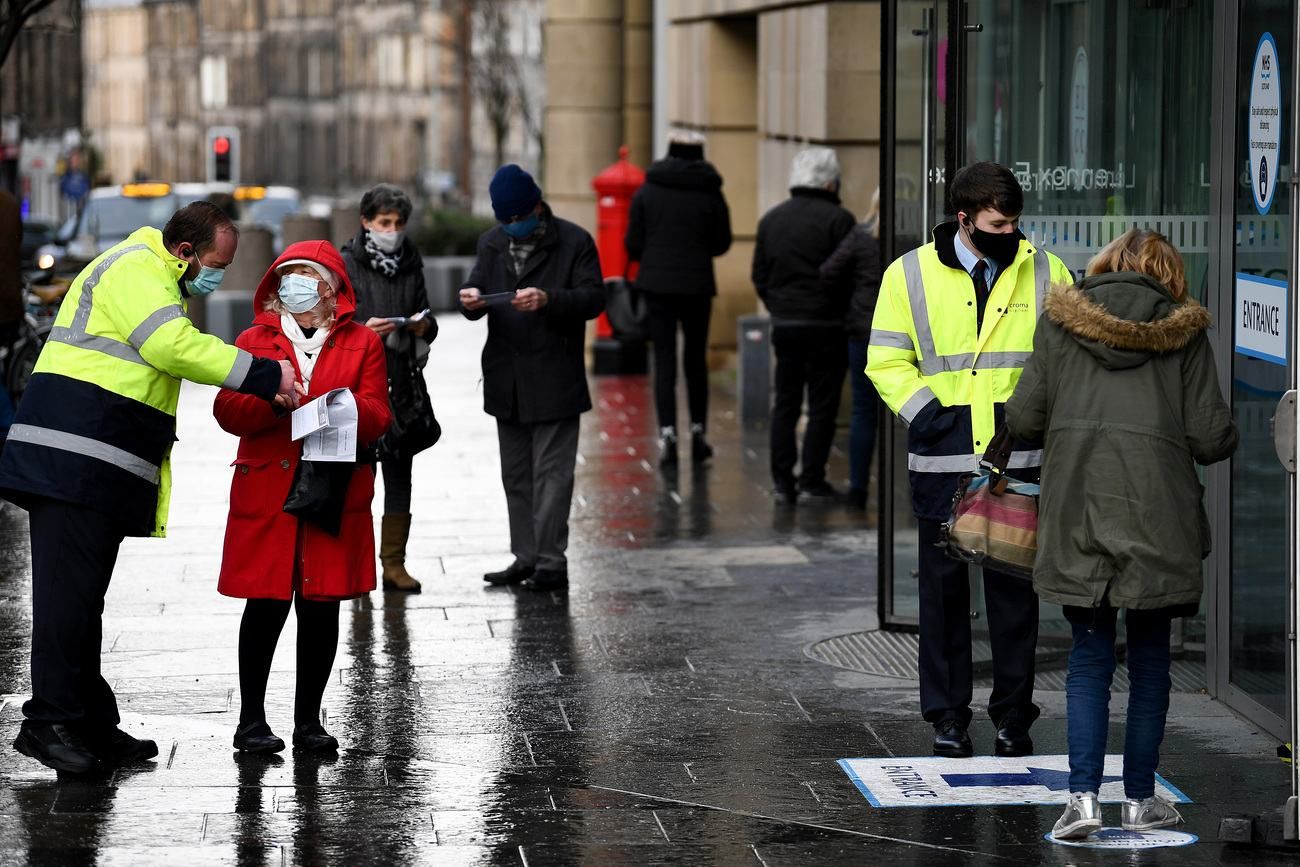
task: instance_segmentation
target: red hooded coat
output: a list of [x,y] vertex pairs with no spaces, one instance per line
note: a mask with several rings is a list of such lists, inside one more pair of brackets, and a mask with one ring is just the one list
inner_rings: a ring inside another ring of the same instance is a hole
[[[376,587],[375,546],[371,511],[375,479],[373,465],[357,465],[348,490],[340,532],[337,537],[282,511],[301,452],[301,443],[290,440],[290,416],[276,414],[271,404],[259,398],[223,389],[216,398],[213,412],[221,428],[240,437],[230,496],[230,508],[218,589],[224,596],[291,600],[296,576],[303,596],[310,599],[345,599],[365,593]],[[326,265],[341,281],[336,296],[336,322],[317,359],[311,379],[308,401],[339,387],[351,388],[358,408],[358,444],[364,447],[378,439],[391,424],[383,343],[373,331],[352,320],[356,298],[339,253],[326,241],[308,241],[289,245],[262,279],[254,298],[254,324],[240,335],[235,345],[259,357],[288,360],[298,369],[293,346],[283,332],[279,315],[263,309],[266,301],[280,286],[275,269],[290,259],[306,259]]]

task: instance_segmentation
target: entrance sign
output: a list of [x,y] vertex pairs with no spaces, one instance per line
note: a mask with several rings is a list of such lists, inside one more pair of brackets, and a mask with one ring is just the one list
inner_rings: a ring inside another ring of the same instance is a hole
[[[1069,797],[1068,755],[1013,758],[983,756],[961,759],[928,756],[908,758],[885,757],[841,759],[838,763],[871,805],[878,808],[1037,804],[1065,804]],[[1107,755],[1105,761],[1099,797],[1103,803],[1119,803],[1125,800],[1122,781],[1123,756]],[[1157,774],[1155,792],[1173,803],[1190,803],[1187,797]]]
[[1261,215],[1267,214],[1271,207],[1276,189],[1279,170],[1282,123],[1280,112],[1281,95],[1285,84],[1279,66],[1277,48],[1271,33],[1265,32],[1260,38],[1255,55],[1251,81],[1249,112],[1247,123],[1249,150],[1249,174],[1255,206]]
[[1282,281],[1239,272],[1235,276],[1236,289],[1235,316],[1235,351],[1244,355],[1285,366],[1287,362],[1288,332],[1288,284]]
[[1078,848],[1135,850],[1140,849],[1170,848],[1187,846],[1196,843],[1199,838],[1193,834],[1168,830],[1140,831],[1126,831],[1119,828],[1104,828],[1091,834],[1083,840],[1057,840],[1050,832],[1045,835],[1045,839],[1054,844]]

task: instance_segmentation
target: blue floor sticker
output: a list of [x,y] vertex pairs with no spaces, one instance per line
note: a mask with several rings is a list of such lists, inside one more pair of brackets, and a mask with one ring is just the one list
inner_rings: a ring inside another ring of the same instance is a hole
[[[961,759],[937,757],[869,758],[840,759],[839,764],[868,801],[875,807],[932,807],[981,805],[1064,804],[1069,797],[1069,776],[1068,755],[1010,758],[983,756]],[[1122,778],[1123,756],[1106,756],[1099,796],[1102,803],[1118,803],[1124,800]],[[1172,803],[1190,803],[1191,799],[1157,774],[1156,793]]]
[[1120,828],[1103,828],[1080,840],[1056,840],[1049,831],[1044,838],[1054,844],[1078,848],[1135,850],[1146,849],[1183,847],[1197,843],[1200,838],[1193,834],[1169,830],[1137,831],[1127,831]]

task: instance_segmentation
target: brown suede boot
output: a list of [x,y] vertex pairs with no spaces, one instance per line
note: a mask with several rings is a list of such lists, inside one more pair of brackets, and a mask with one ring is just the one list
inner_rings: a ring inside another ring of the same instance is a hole
[[382,519],[379,557],[383,567],[382,574],[383,586],[385,590],[419,593],[422,585],[408,573],[404,565],[406,548],[411,522],[411,514],[384,514]]

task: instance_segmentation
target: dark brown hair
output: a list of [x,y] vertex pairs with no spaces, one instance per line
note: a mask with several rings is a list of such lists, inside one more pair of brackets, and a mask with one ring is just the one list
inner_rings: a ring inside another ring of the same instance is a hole
[[181,243],[188,242],[194,246],[196,252],[201,254],[210,249],[218,232],[228,230],[238,235],[238,228],[226,213],[213,203],[205,201],[195,201],[175,212],[163,229],[163,242],[169,249],[174,248]]

